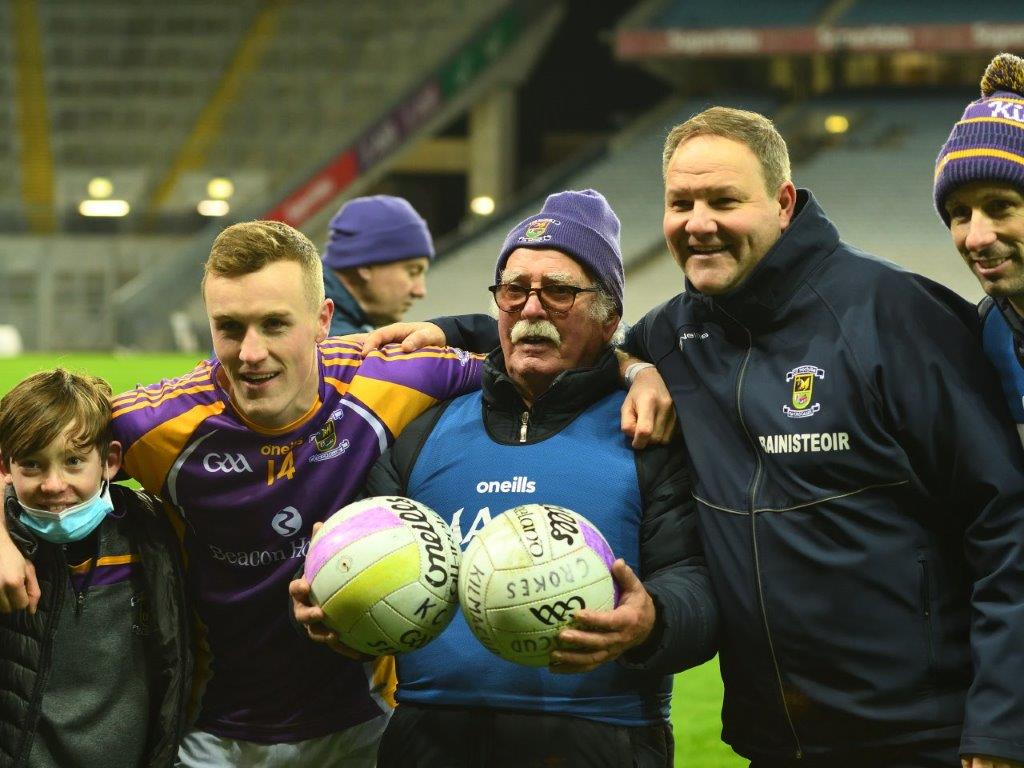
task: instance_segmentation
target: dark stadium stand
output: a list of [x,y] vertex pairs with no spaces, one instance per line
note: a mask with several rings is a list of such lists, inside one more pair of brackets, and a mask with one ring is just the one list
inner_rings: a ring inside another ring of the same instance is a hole
[[764,27],[802,26],[814,23],[819,13],[830,4],[830,0],[777,0],[773,2],[745,3],[741,10],[733,3],[708,3],[689,0],[676,0],[651,20],[651,27],[703,29],[740,26]]

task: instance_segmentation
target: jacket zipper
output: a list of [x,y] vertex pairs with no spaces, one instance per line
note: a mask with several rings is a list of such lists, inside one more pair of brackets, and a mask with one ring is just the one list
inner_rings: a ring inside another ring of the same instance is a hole
[[748,348],[738,375],[736,389],[736,408],[738,418],[745,435],[752,446],[756,463],[754,478],[750,488],[749,509],[755,574],[757,583],[758,600],[764,628],[784,714],[796,747],[794,758],[798,760],[803,758],[802,747],[785,696],[785,691],[768,621],[761,571],[756,526],[755,502],[756,494],[762,476],[763,464],[760,454],[743,417],[741,405],[741,398],[744,376],[752,351],[752,336],[749,330],[726,312],[721,310],[747,334]]
[[521,422],[520,428],[519,441],[521,443],[526,443],[527,439],[527,428],[529,417],[529,411],[524,411],[521,415],[520,423]]

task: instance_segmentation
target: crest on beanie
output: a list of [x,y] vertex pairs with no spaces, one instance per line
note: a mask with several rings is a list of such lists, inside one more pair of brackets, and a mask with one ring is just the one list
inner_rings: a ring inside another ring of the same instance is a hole
[[551,235],[547,234],[548,230],[552,225],[558,226],[562,223],[554,219],[545,218],[532,221],[528,224],[524,233],[519,239],[520,242],[539,242],[551,239]]

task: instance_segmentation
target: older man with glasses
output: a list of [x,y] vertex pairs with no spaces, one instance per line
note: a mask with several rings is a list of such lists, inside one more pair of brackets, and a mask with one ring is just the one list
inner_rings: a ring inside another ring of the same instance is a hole
[[[486,359],[481,392],[438,405],[413,422],[371,471],[367,491],[373,495],[407,495],[428,505],[448,520],[464,548],[491,518],[512,507],[530,502],[563,505],[583,514],[602,531],[618,558],[612,570],[622,596],[612,612],[577,611],[574,628],[564,630],[547,670],[519,666],[492,655],[473,638],[461,614],[428,647],[396,657],[399,705],[385,733],[378,758],[379,767],[455,768],[539,765],[672,766],[674,742],[668,720],[672,673],[705,661],[713,654],[717,615],[695,526],[690,475],[679,443],[634,451],[619,427],[619,410],[625,396],[611,343],[622,315],[623,275],[618,220],[602,195],[588,189],[551,195],[540,213],[521,222],[509,233],[496,264],[496,284],[489,288],[497,304],[500,345]],[[517,476],[527,482],[490,483]],[[319,617],[307,610],[306,622]]]

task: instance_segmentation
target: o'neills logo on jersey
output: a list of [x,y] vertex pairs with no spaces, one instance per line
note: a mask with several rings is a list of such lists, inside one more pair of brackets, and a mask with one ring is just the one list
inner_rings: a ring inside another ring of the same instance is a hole
[[787,373],[786,382],[792,382],[792,393],[791,398],[792,408],[788,405],[783,405],[782,409],[785,415],[790,418],[804,418],[812,416],[820,410],[821,406],[817,403],[812,403],[814,378],[824,379],[825,371],[813,365],[804,365],[796,368]]
[[849,434],[845,432],[825,432],[817,433],[783,434],[757,436],[761,446],[766,453],[776,454],[783,453],[829,452],[850,450],[850,441]]
[[515,476],[511,480],[495,481],[482,481],[477,484],[476,489],[477,493],[481,494],[492,493],[534,493],[536,489],[535,482],[530,480],[527,476]]

